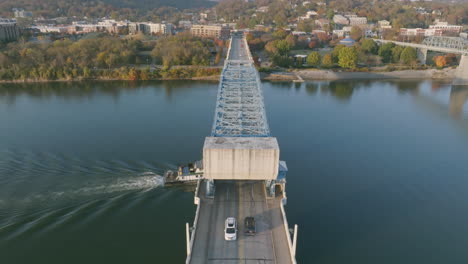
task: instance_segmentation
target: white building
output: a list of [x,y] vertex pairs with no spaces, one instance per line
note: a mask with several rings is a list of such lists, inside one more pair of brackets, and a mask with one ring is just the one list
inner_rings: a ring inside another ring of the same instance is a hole
[[393,27],[390,24],[390,22],[386,20],[381,20],[379,21],[378,22],[379,28],[382,29],[390,29]]
[[349,22],[348,18],[342,15],[334,15],[333,20],[335,24],[344,25],[348,25],[349,23]]
[[313,10],[311,11],[307,11],[307,13],[305,15],[298,18],[299,20],[303,20],[310,19],[318,15],[319,14],[315,11]]
[[444,22],[440,21],[437,19],[434,25],[430,25],[429,28],[430,29],[438,29],[443,31],[444,32],[450,32],[459,33],[462,31],[463,27],[464,26],[452,25],[448,24],[448,22]]
[[140,22],[135,22],[137,23],[133,23],[129,24],[129,29],[130,33],[135,34],[139,32],[146,34],[172,34],[174,29],[172,24],[168,23],[156,23],[148,22],[144,23]]
[[365,17],[351,16],[353,17],[348,17],[349,21],[349,24],[352,26],[363,25],[367,24],[367,18]]

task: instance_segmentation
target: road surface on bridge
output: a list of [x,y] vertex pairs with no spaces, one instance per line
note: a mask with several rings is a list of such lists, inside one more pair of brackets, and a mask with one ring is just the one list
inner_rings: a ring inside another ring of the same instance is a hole
[[[286,264],[292,262],[287,240],[288,238],[285,230],[280,207],[281,200],[279,198],[267,199],[263,181],[216,181],[215,186],[216,193],[214,198],[205,198],[203,188],[200,191],[200,210],[196,235],[195,234],[193,249],[190,263],[197,264],[246,263],[244,264],[271,263]],[[238,222],[238,236],[236,241],[225,241],[224,236],[224,225],[227,217],[235,217]],[[253,236],[245,235],[244,218],[252,215],[256,221],[257,234]]]

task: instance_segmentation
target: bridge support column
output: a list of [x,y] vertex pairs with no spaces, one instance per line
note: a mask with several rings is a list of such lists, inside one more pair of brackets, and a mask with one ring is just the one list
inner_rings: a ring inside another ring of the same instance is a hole
[[419,62],[424,65],[425,63],[426,65],[427,58],[427,54],[428,50],[426,49],[417,49],[417,57]]
[[464,54],[466,55],[462,55],[460,61],[459,65],[456,70],[455,75],[455,77],[453,81],[453,85],[468,85],[468,54]]

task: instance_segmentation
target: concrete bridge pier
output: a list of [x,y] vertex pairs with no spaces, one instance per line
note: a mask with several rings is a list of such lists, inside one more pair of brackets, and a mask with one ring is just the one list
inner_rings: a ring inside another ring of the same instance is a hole
[[427,59],[427,55],[428,49],[420,48],[418,49],[417,50],[417,57],[419,62],[424,65],[425,63],[426,65]]
[[466,55],[462,55],[460,61],[459,65],[456,70],[455,75],[455,77],[453,81],[453,85],[468,86],[468,54],[464,54]]

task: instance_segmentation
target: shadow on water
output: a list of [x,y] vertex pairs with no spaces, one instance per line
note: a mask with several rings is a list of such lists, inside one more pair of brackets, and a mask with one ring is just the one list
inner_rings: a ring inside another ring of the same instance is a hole
[[451,116],[457,119],[461,119],[463,116],[463,110],[464,106],[468,101],[468,86],[452,86],[450,96],[449,111]]

